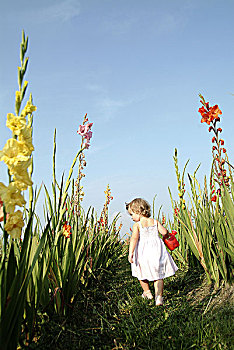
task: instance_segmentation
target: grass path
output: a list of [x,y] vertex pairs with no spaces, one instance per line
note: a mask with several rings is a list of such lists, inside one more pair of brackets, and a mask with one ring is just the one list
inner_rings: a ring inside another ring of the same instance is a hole
[[41,329],[42,335],[38,343],[31,348],[40,349],[61,349],[65,350],[90,349],[122,349],[126,350],[131,349],[143,350],[148,349],[156,350],[163,349],[200,349],[234,349],[233,326],[233,298],[230,293],[223,294],[223,290],[215,291],[205,283],[204,276],[201,271],[180,271],[174,276],[165,280],[165,289],[164,294],[165,306],[156,308],[153,301],[148,301],[141,298],[141,288],[137,279],[132,278],[127,258],[123,258],[108,271],[102,271],[86,290],[81,290],[72,314],[69,318],[61,320],[55,319],[45,323]]

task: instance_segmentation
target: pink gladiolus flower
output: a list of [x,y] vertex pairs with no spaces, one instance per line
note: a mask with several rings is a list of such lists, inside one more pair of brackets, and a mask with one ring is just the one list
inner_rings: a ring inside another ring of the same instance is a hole
[[78,130],[77,133],[79,134],[83,137],[85,137],[89,139],[92,137],[92,132],[90,130],[93,124],[94,123],[90,123],[86,125],[80,125]]
[[88,128],[88,132],[90,130],[93,124],[94,123],[89,123],[85,126]]
[[78,130],[77,133],[81,135],[82,136],[83,136],[87,133],[86,126],[82,125],[80,125]]
[[85,143],[83,147],[87,149],[90,147],[90,140],[92,137],[92,133],[91,128],[93,124],[94,123],[88,123],[85,125],[86,122],[88,122],[88,118],[85,117],[85,119],[83,125],[80,125],[78,130],[77,133],[83,137],[81,138],[86,138]]
[[85,135],[83,136],[89,141],[92,137],[92,132],[91,131],[87,131]]

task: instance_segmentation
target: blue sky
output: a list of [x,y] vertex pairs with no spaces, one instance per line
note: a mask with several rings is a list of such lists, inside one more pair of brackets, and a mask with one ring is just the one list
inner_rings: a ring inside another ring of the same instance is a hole
[[[59,180],[63,171],[67,174],[73,159],[80,145],[80,138],[76,132],[86,112],[93,125],[93,136],[90,149],[86,151],[87,169],[83,184],[85,192],[84,207],[94,206],[100,214],[105,199],[104,190],[109,183],[114,197],[110,207],[111,216],[120,211],[124,225],[123,235],[132,223],[125,212],[124,202],[140,196],[152,203],[153,196],[157,193],[156,208],[163,204],[163,211],[168,215],[171,210],[168,185],[177,200],[177,185],[173,162],[174,148],[178,149],[180,167],[190,158],[188,171],[192,173],[200,162],[199,178],[203,181],[204,174],[209,175],[211,160],[211,136],[206,125],[200,123],[200,117],[197,111],[200,106],[198,94],[202,93],[211,105],[218,104],[223,113],[220,125],[223,129],[223,136],[231,162],[233,148],[234,66],[233,19],[234,1],[198,0],[60,0],[22,1],[10,0],[0,2],[0,40],[1,46],[0,69],[0,148],[4,145],[11,132],[5,127],[6,114],[14,111],[14,95],[17,88],[17,70],[22,28],[29,37],[28,55],[30,60],[27,75],[29,82],[28,93],[32,92],[34,102],[38,108],[34,118],[34,183],[40,185],[42,181],[49,187],[52,179],[52,164],[53,132],[57,128],[57,176]],[[6,182],[6,168],[1,164],[1,178]],[[38,205],[38,212],[42,210],[43,194]]]

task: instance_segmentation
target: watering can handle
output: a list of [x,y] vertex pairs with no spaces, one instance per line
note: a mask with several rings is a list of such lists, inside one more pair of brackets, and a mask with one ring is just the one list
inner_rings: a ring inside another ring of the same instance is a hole
[[177,233],[177,231],[173,230],[172,229],[171,235],[174,235],[174,237]]

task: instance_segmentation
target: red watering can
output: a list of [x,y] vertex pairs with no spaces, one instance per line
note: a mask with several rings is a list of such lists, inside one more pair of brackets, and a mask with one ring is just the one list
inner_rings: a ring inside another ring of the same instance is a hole
[[175,237],[175,235],[178,233],[174,230],[172,230],[172,231],[169,238],[164,238],[163,236],[163,240],[168,249],[172,251],[179,246],[179,243]]

